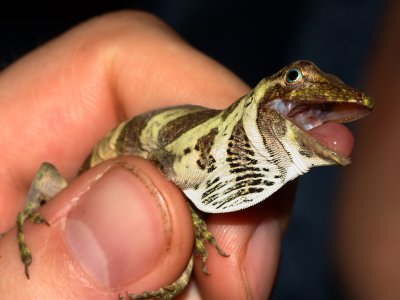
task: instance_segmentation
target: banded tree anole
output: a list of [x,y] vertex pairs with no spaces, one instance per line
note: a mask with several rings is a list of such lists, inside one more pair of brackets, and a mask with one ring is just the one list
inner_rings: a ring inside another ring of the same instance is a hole
[[[312,167],[338,164],[346,167],[350,162],[349,156],[351,146],[347,145],[352,137],[341,123],[363,118],[373,107],[372,99],[359,91],[346,85],[336,77],[322,72],[312,62],[298,60],[270,77],[264,79],[252,90],[224,110],[218,110],[188,105],[164,108],[145,113],[119,125],[97,144],[82,167],[83,171],[105,160],[124,155],[136,155],[153,161],[167,178],[181,188],[189,200],[195,231],[197,252],[203,257],[203,271],[207,274],[206,265],[207,252],[205,242],[211,243],[221,255],[227,256],[218,246],[204,222],[197,213],[196,209],[209,213],[226,213],[244,209],[263,201],[289,181],[308,171]],[[28,268],[32,261],[32,255],[24,240],[23,227],[24,221],[28,218],[35,223],[47,223],[37,209],[67,185],[55,167],[48,163],[43,163],[31,186],[25,208],[17,217],[18,238],[22,260],[25,266],[25,274],[29,278]],[[170,299],[180,293],[187,284],[192,270],[193,255],[184,273],[171,285],[155,291],[127,295],[132,299],[146,299],[153,298]]]

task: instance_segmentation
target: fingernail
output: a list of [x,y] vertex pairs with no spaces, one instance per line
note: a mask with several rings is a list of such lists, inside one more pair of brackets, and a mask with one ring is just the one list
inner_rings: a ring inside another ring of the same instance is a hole
[[92,185],[86,193],[81,196],[77,204],[69,213],[66,224],[66,236],[73,253],[85,271],[99,283],[108,287],[115,287],[133,282],[149,271],[161,259],[167,248],[167,235],[165,229],[168,219],[168,213],[162,210],[162,197],[150,180],[142,173],[134,168],[129,169],[122,166],[114,166]]
[[273,282],[273,279],[269,280],[268,276],[271,274],[271,268],[276,268],[276,262],[279,257],[279,248],[276,243],[278,243],[282,234],[278,221],[269,218],[260,223],[255,230],[252,235],[247,246],[246,258],[244,266],[245,280],[247,284],[248,294],[248,299],[266,299],[271,291],[272,286],[266,282]]

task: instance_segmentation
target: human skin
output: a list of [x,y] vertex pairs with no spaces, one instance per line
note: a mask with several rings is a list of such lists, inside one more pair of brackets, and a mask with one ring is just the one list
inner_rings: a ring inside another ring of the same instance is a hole
[[387,1],[386,10],[383,21],[379,29],[374,50],[370,56],[369,65],[365,73],[366,91],[377,101],[373,113],[361,124],[363,125],[357,133],[358,142],[354,150],[352,166],[346,171],[340,195],[339,202],[336,231],[337,235],[337,253],[338,265],[345,291],[351,299],[375,300],[382,299],[400,299],[400,236],[399,232],[400,224],[400,196],[399,192],[400,142],[399,134],[400,130],[400,99],[399,95],[400,77],[399,73],[400,65],[399,55],[400,51],[400,3],[396,1]]
[[[249,87],[227,69],[188,45],[166,25],[153,16],[139,12],[117,12],[98,17],[80,25],[27,55],[0,73],[0,155],[2,162],[0,173],[0,232],[7,232],[0,240],[0,299],[115,299],[126,292],[136,293],[157,288],[174,281],[185,267],[193,249],[193,229],[187,203],[181,192],[171,183],[149,162],[139,158],[127,157],[102,163],[75,179],[77,172],[94,144],[121,121],[155,108],[188,103],[217,108],[224,108],[248,91]],[[229,258],[222,257],[210,246],[207,266],[212,276],[203,275],[201,260],[197,258],[195,262],[195,281],[179,299],[266,299],[270,293],[278,265],[281,237],[286,226],[294,195],[294,184],[290,185],[260,205],[240,212],[208,216],[207,221],[221,248],[230,254]],[[33,262],[30,268],[30,281],[25,276],[18,250],[15,226],[16,214],[22,209],[29,185],[40,165],[44,161],[54,163],[71,184],[41,210],[51,226],[25,223],[26,240],[33,253]]]

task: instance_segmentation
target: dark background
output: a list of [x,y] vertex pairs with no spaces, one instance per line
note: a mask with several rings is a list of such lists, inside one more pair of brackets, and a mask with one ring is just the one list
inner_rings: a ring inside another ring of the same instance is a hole
[[[193,45],[231,69],[250,85],[255,85],[262,77],[270,75],[294,60],[305,59],[313,61],[323,70],[337,75],[347,83],[362,88],[363,73],[367,70],[369,58],[374,48],[374,43],[384,7],[381,0],[339,0],[267,1],[189,0],[97,1],[81,1],[85,4],[66,1],[48,2],[35,1],[30,8],[25,3],[4,1],[0,6],[0,69],[5,67],[19,57],[78,23],[96,15],[115,10],[136,8],[152,12],[163,19]],[[342,299],[340,286],[334,275],[334,265],[331,258],[331,229],[335,204],[333,200],[340,172],[340,168],[319,168],[302,177],[291,223],[284,239],[280,269],[272,298],[276,300],[295,299]]]

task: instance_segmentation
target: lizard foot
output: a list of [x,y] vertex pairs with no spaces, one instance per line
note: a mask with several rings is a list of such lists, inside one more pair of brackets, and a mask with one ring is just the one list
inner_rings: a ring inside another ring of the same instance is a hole
[[17,233],[21,259],[25,268],[25,275],[29,280],[29,267],[32,262],[32,255],[30,250],[25,241],[25,238],[23,230],[23,226],[27,218],[35,224],[44,224],[49,225],[45,218],[38,212],[39,208],[52,198],[67,185],[66,181],[52,164],[47,163],[43,163],[36,175],[32,183],[29,191],[24,209],[18,214],[16,223],[17,225]]
[[[158,299],[167,300],[172,299],[176,296],[181,293],[188,283],[192,272],[193,266],[193,255],[192,255],[186,268],[179,278],[171,284],[160,288],[160,289],[152,291],[147,291],[140,294],[129,294],[127,295],[129,299]],[[125,297],[120,296],[118,300],[125,300]]]
[[[203,264],[203,272],[208,275],[206,264],[208,256],[208,252],[205,246],[207,242],[214,246],[221,256],[228,257],[229,255],[224,252],[217,244],[213,235],[207,228],[205,221],[200,217],[193,207],[189,205],[195,231],[195,251],[201,255]],[[147,291],[140,294],[129,294],[127,295],[129,299],[160,299],[165,300],[172,299],[183,291],[183,290],[187,285],[189,281],[193,267],[194,254],[192,256],[185,270],[178,279],[178,280],[171,284],[154,291]],[[118,300],[125,300],[125,297],[120,296]]]

